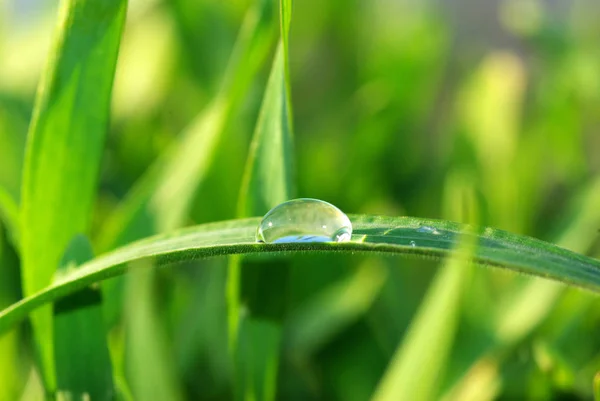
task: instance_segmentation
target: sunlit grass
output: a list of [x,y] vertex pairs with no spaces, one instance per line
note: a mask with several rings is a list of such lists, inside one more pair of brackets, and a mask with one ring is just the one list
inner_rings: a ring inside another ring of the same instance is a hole
[[[13,1],[0,14],[0,310],[0,401],[88,394],[94,399],[230,399],[247,400],[304,399],[383,400],[591,399],[599,389],[600,341],[594,330],[600,325],[598,235],[600,225],[598,112],[600,105],[599,32],[592,23],[600,8],[577,0],[564,7],[565,18],[555,18],[547,6],[504,0],[496,15],[502,33],[518,44],[497,48],[484,25],[473,28],[468,14],[458,13],[457,27],[438,5],[385,2],[321,2],[261,1],[164,0],[155,2],[62,0],[59,15],[41,6],[37,14]],[[353,214],[353,241],[335,244],[258,244],[254,234],[260,215],[290,197],[321,198]]]

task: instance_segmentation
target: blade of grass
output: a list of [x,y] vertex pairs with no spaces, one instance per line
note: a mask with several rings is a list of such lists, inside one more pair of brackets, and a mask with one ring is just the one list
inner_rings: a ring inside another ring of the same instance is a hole
[[238,216],[243,217],[263,214],[279,203],[289,200],[292,192],[292,134],[287,91],[285,86],[284,57],[283,49],[280,44],[277,50],[262,105],[259,118],[252,142],[241,190]]
[[[261,218],[241,219],[201,225],[141,240],[96,258],[54,284],[14,304],[0,313],[0,333],[26,317],[31,311],[70,293],[99,281],[121,275],[127,270],[126,263],[142,259],[154,259],[159,266],[179,261],[234,254],[284,254],[296,252],[366,252],[389,253],[412,257],[437,260],[451,253],[456,246],[459,235],[467,230],[465,226],[454,222],[407,217],[395,217],[350,215],[354,230],[352,241],[339,243],[300,243],[276,244],[256,243],[255,232]],[[569,285],[600,293],[600,261],[536,239],[490,228],[473,229],[478,246],[473,256],[473,263],[482,266],[496,267],[562,282]],[[413,247],[411,241],[417,243]]]
[[[281,40],[277,49],[250,149],[245,172],[240,192],[238,216],[243,217],[263,214],[276,205],[290,199],[293,185],[292,172],[292,131],[287,60],[287,39],[291,14],[290,1],[282,0],[280,4]],[[240,315],[240,298],[245,283],[241,279],[242,260],[238,257],[232,257],[229,264],[227,285],[228,315],[230,347],[238,355],[237,362],[244,361],[243,365],[237,363],[236,386],[236,398],[240,400],[270,400],[275,399],[281,334],[281,316],[256,317],[257,311],[255,306],[265,302],[260,298],[265,294],[256,294],[247,299],[250,316],[245,317],[243,329],[239,333],[243,348],[237,349],[237,340]],[[251,284],[269,283],[270,301],[283,305],[285,289],[289,274],[289,265],[281,266],[253,266],[250,270],[246,267],[246,273],[254,277],[246,277],[246,281]],[[248,348],[263,351],[248,353]],[[271,268],[276,268],[279,274],[272,274]],[[284,308],[277,308],[280,312]]]
[[[76,233],[87,231],[95,195],[97,178],[108,121],[110,98],[117,56],[127,5],[127,0],[102,2],[79,0],[62,0],[55,42],[48,65],[40,84],[27,140],[23,177],[21,203],[21,239],[23,284],[25,295],[30,295],[49,285],[67,244]],[[56,384],[53,366],[52,317],[50,307],[35,312],[32,319],[46,390],[53,391]]]
[[[111,365],[106,340],[105,331],[102,318],[101,297],[98,289],[88,287],[56,302],[54,306],[54,328],[55,366],[57,378],[57,390],[59,395],[73,399],[82,399],[86,396],[96,400],[112,400],[114,395]],[[64,255],[57,272],[57,277],[77,269],[77,267],[93,258],[92,246],[84,235],[78,235],[73,238]]]
[[[245,174],[240,192],[239,216],[243,217],[251,215],[264,214],[274,206],[290,198],[291,190],[291,132],[287,110],[287,106],[284,82],[284,71],[282,47],[279,46],[268,83],[253,140],[251,146]],[[236,337],[240,305],[240,258],[233,257],[228,270],[227,294],[229,309],[229,326],[230,338],[233,345]]]

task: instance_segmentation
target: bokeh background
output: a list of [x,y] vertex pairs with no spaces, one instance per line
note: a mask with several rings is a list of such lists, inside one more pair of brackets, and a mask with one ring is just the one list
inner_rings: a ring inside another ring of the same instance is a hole
[[[327,200],[346,212],[465,220],[543,239],[598,258],[600,251],[600,3],[594,0],[463,0],[441,1],[383,0],[295,0],[290,41],[297,195]],[[219,93],[243,18],[254,2],[249,0],[131,0],[114,86],[111,123],[104,154],[92,236],[93,244],[105,221],[147,169]],[[407,331],[438,268],[438,262],[355,255],[294,256],[284,306],[284,333],[278,379],[278,399],[368,400]],[[475,269],[465,286],[452,350],[435,396],[444,400],[592,399],[592,379],[600,369],[600,303],[596,296],[539,280],[490,269]],[[152,299],[162,346],[155,362],[169,367],[178,393],[185,399],[227,400],[233,397],[234,370],[228,358],[225,296],[226,260],[215,259],[159,270],[148,295],[134,285],[125,286],[126,300]],[[18,200],[24,144],[36,88],[47,55],[56,17],[56,1],[4,0],[0,2],[0,183]],[[274,35],[270,52],[230,117],[205,180],[198,191],[188,224],[234,218],[245,161],[276,43]],[[1,340],[5,350],[0,355],[0,382],[4,387],[37,394],[28,327],[15,338]],[[6,306],[20,297],[17,256],[3,233],[0,306]],[[478,213],[470,220],[457,210],[457,200],[466,191],[475,195]],[[142,368],[137,374],[143,378],[144,355],[135,354],[128,363]],[[133,323],[127,326],[133,339],[146,334]],[[277,10],[271,22],[277,28]]]

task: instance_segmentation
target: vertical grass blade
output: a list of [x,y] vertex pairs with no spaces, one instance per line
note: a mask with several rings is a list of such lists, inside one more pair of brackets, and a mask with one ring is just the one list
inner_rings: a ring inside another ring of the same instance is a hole
[[[291,173],[291,131],[288,108],[284,66],[283,47],[279,44],[263,100],[257,125],[251,145],[245,174],[240,193],[239,212],[240,217],[264,214],[274,206],[290,198],[292,184]],[[252,316],[245,319],[247,329],[240,332],[241,336],[254,334],[252,338],[241,338],[242,342],[259,341],[253,346],[259,346],[270,350],[262,353],[251,353],[252,358],[245,363],[253,366],[239,373],[238,377],[252,371],[252,376],[269,375],[273,373],[264,369],[277,363],[279,352],[279,341],[264,341],[281,337],[281,327],[279,323],[256,321]],[[229,329],[230,343],[234,350],[237,337],[240,318],[240,294],[242,290],[241,275],[241,257],[232,257],[229,264],[227,288]],[[256,383],[258,379],[244,378],[238,383],[238,399],[249,399],[247,394],[274,394],[275,389],[259,389],[244,387],[249,384]],[[267,274],[261,266],[253,266],[251,273],[259,281],[265,280],[263,272]],[[267,380],[265,376],[265,384],[275,386],[276,380]],[[280,283],[271,291],[281,291]],[[288,275],[283,274],[280,278],[285,281]],[[274,361],[263,360],[263,358],[275,358]],[[264,335],[255,335],[260,331]],[[286,266],[280,266],[284,271]]]
[[[101,294],[97,288],[88,287],[56,302],[54,306],[54,327],[55,365],[57,380],[57,390],[59,395],[73,399],[82,399],[87,396],[94,400],[112,400],[114,396],[111,365],[107,346],[101,306]],[[61,262],[57,273],[58,277],[76,269],[80,265],[92,259],[93,255],[91,245],[84,235],[76,235],[69,245]]]
[[[21,200],[21,219],[22,277],[25,296],[49,285],[66,246],[75,234],[87,232],[92,206],[95,198],[97,178],[108,122],[110,98],[119,45],[126,12],[127,1],[62,0],[55,41],[49,61],[39,87],[27,140]],[[32,314],[32,322],[47,390],[52,391],[56,385],[53,366],[52,317],[50,307],[45,307]]]
[[[238,217],[244,217],[264,214],[275,205],[290,199],[293,185],[292,170],[292,136],[287,58],[287,49],[289,26],[291,15],[291,1],[281,0],[280,5],[281,27],[281,40],[278,46],[266,88],[256,128],[253,136],[239,198]],[[281,316],[271,316],[259,318],[252,316],[259,295],[251,295],[249,300],[250,316],[243,318],[243,330],[239,331],[241,302],[240,297],[243,291],[241,275],[242,263],[241,258],[236,256],[230,259],[227,287],[229,338],[231,348],[240,360],[247,353],[244,366],[237,365],[236,382],[236,398],[247,400],[257,399],[262,400],[274,399],[276,391],[277,371],[281,334]],[[268,290],[274,292],[276,302],[284,300],[283,293],[290,266],[253,266],[248,272],[251,277],[245,277],[253,285],[264,283],[267,276],[271,276],[267,282],[274,285]],[[254,348],[263,350],[248,354],[248,349]],[[271,275],[273,268],[278,269],[281,274]],[[238,333],[240,344],[238,349]]]
[[277,51],[265,93],[257,125],[252,142],[240,196],[239,211],[238,216],[245,217],[265,214],[269,209],[282,202],[288,200],[292,191],[292,134],[288,110],[287,93],[285,83],[283,48],[281,43]]

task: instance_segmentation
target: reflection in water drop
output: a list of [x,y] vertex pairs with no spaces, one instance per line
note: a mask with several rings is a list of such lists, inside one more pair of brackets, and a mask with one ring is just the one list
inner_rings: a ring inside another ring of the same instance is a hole
[[427,226],[421,226],[415,231],[422,233],[428,233],[436,235],[439,235],[440,233],[438,230],[433,227]]
[[315,242],[343,242],[351,240],[352,226],[347,216],[332,204],[317,199],[301,198],[285,202],[271,209],[263,218],[257,229],[256,238],[257,242],[274,243]]

